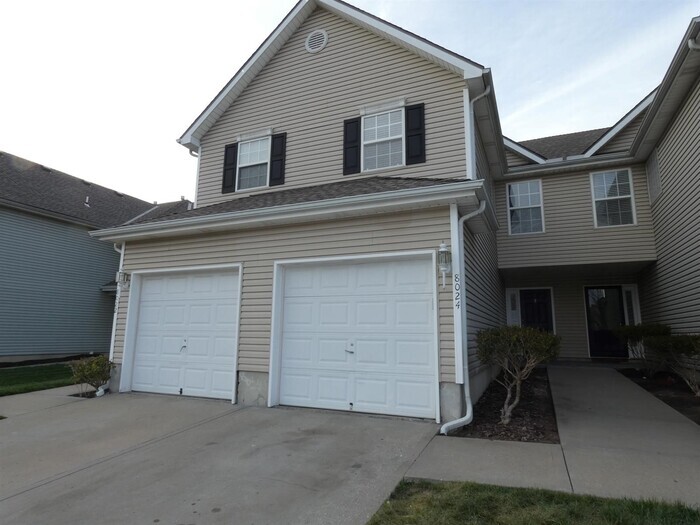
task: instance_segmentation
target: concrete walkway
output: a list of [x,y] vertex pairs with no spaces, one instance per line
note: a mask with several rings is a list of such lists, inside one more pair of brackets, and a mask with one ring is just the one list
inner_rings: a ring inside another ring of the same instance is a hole
[[542,488],[607,497],[652,498],[700,507],[700,427],[614,370],[605,368],[565,367],[549,367],[549,377],[556,413],[561,445],[537,444],[443,437],[435,437],[406,474],[406,478],[454,481],[469,481],[506,486]]

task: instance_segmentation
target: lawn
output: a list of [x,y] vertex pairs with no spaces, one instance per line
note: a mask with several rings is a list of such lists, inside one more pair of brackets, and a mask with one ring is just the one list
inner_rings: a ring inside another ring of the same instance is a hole
[[18,367],[0,369],[0,396],[17,394],[64,386],[73,384],[71,368],[66,364],[54,364]]
[[531,525],[539,524],[558,525],[681,525],[700,524],[700,512],[679,504],[600,498],[533,489],[520,489],[468,483],[401,482],[390,498],[371,519],[368,525],[428,524],[433,525]]

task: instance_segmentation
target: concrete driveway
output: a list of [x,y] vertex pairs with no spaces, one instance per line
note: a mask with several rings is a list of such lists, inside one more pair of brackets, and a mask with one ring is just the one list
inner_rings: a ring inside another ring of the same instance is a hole
[[437,431],[435,423],[293,408],[241,408],[222,401],[139,394],[109,395],[92,401],[66,397],[65,390],[0,398],[0,413],[9,417],[0,422],[0,520],[4,525],[34,523],[118,523],[206,524],[213,523],[260,524],[366,523]]

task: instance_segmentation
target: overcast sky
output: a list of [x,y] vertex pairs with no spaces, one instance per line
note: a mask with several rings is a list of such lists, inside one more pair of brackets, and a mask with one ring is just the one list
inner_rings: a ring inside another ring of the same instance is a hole
[[[176,140],[295,4],[295,0],[162,1],[122,0],[118,2],[22,0],[3,4],[0,40],[4,63],[0,77],[0,150],[2,150],[152,202],[194,197],[196,162]],[[692,17],[700,14],[700,0],[569,0],[565,1],[497,0],[350,0],[352,4],[416,33],[492,69],[504,134],[517,140],[610,126],[658,85]]]

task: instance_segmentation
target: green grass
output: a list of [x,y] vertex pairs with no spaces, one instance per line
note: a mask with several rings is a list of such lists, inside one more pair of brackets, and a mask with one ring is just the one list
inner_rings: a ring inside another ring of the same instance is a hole
[[0,369],[0,396],[4,396],[41,390],[69,385],[73,384],[71,368],[66,364],[54,364],[8,368]]
[[371,519],[368,525],[419,525],[603,525],[683,525],[700,524],[700,512],[680,504],[600,498],[533,489],[518,489],[468,483],[401,482],[390,498]]

